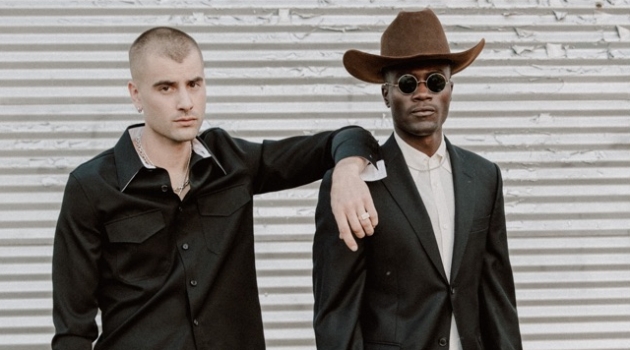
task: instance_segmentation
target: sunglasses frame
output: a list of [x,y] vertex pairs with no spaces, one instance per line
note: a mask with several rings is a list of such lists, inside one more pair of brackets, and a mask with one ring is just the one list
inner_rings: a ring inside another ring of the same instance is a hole
[[[441,92],[445,89],[447,84],[451,81],[443,74],[438,72],[434,72],[427,76],[426,80],[421,80],[417,79],[414,75],[410,74],[405,74],[399,77],[396,83],[384,83],[387,85],[396,86],[401,93],[407,95],[412,94],[416,92],[420,84],[424,83],[429,91],[435,94],[439,94]],[[402,79],[408,76],[416,80],[416,85],[413,91],[409,92],[405,92],[399,87],[401,79]],[[427,83],[431,78],[431,77],[435,75],[440,76],[444,79],[444,88],[438,91],[435,91],[429,87]]]

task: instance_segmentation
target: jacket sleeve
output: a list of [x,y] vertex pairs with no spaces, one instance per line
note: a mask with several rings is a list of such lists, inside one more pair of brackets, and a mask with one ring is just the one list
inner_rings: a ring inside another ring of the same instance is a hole
[[313,282],[315,303],[314,304],[314,326],[317,350],[338,350],[342,349],[363,350],[363,339],[360,324],[360,310],[366,277],[366,266],[365,257],[366,251],[365,242],[366,238],[358,241],[359,248],[357,252],[350,251],[339,237],[338,229],[330,207],[331,170],[325,176],[321,185],[316,212],[316,229],[313,248]]
[[255,160],[254,187],[254,193],[263,193],[297,187],[321,179],[326,171],[330,169],[341,159],[352,156],[359,156],[364,158],[375,165],[379,158],[378,143],[369,132],[359,127],[348,127],[331,132],[324,132],[309,136],[298,136],[275,141],[264,140],[259,151],[259,158]]
[[52,271],[53,291],[53,320],[55,328],[55,334],[52,340],[52,350],[91,350],[93,341],[97,338],[98,330],[95,320],[98,309],[95,293],[98,285],[99,277],[97,262],[100,256],[100,236],[97,230],[98,225],[90,202],[76,178],[71,173],[66,187],[54,239]]
[[490,220],[490,226],[486,244],[486,253],[483,259],[482,276],[480,283],[480,321],[482,337],[485,348],[492,349],[521,350],[522,346],[516,304],[515,289],[512,270],[509,258],[502,186],[502,182],[500,169],[495,164],[497,175],[497,184],[494,207]]

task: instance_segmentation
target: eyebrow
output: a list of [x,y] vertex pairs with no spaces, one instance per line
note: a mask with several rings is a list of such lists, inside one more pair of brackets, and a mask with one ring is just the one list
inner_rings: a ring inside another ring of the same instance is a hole
[[[155,87],[163,86],[164,85],[171,86],[176,84],[176,82],[168,80],[162,80],[153,84],[152,86]],[[204,78],[200,76],[199,76],[187,81],[187,83],[194,82],[200,82],[204,80]]]

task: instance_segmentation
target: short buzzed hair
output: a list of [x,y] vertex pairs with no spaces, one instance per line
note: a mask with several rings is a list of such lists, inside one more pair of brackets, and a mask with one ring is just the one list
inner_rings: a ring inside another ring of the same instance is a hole
[[134,41],[129,50],[129,60],[132,77],[134,77],[134,73],[140,69],[143,57],[147,54],[151,54],[166,57],[180,63],[194,50],[198,52],[201,58],[201,51],[197,43],[191,36],[180,30],[169,27],[155,27],[144,32]]

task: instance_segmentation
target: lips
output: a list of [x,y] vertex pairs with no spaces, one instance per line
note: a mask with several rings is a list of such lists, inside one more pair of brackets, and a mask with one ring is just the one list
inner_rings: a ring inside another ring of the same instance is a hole
[[421,117],[425,117],[433,115],[436,111],[434,108],[428,107],[419,107],[421,108],[416,108],[412,109],[411,114],[415,116]]
[[181,125],[186,126],[190,126],[195,124],[197,119],[198,118],[193,117],[189,117],[188,116],[184,117],[181,117],[175,120],[175,122]]

